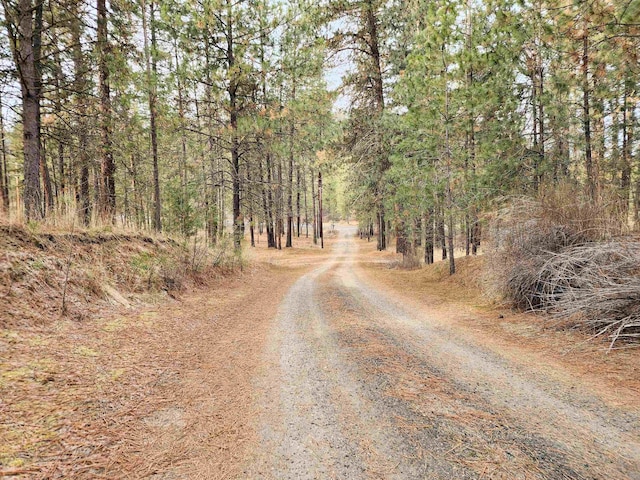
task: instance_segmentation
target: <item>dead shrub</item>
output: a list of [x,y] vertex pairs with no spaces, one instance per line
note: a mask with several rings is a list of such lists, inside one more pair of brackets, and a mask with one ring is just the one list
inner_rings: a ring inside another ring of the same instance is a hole
[[218,240],[217,244],[210,249],[210,265],[214,268],[226,273],[239,269],[243,269],[246,265],[246,259],[242,256],[241,252],[235,252],[232,240],[232,237],[228,236]]
[[549,310],[556,317],[593,330],[596,336],[608,334],[612,346],[619,340],[632,340],[640,338],[640,242],[630,238],[600,242],[594,242],[579,246],[567,248],[561,252],[551,255],[539,271],[537,296],[540,306]]
[[199,284],[205,284],[208,276],[214,276],[220,273],[225,274],[230,273],[244,266],[244,261],[240,254],[234,253],[233,244],[229,237],[220,238],[214,246],[208,246],[203,239],[194,238],[191,245],[185,245],[179,256],[164,257],[158,267],[160,283],[160,289],[178,292],[184,290],[190,281],[194,281]]
[[485,272],[486,283],[492,296],[504,299],[508,303],[524,310],[547,311],[572,324],[592,328],[598,334],[611,333],[613,342],[622,338],[638,338],[637,329],[640,322],[640,243],[629,238],[621,238],[626,226],[617,208],[617,202],[604,199],[593,203],[572,186],[562,186],[535,199],[528,197],[511,198],[490,222],[489,236],[491,247],[488,251]]
[[159,271],[159,277],[161,284],[161,289],[172,292],[182,291],[184,287],[186,274],[187,274],[187,265],[186,258],[182,257],[175,260],[165,261],[160,264]]

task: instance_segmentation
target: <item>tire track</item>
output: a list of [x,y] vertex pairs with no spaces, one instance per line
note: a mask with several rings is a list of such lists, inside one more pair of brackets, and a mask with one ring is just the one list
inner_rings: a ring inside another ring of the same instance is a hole
[[358,272],[355,256],[358,250],[349,230],[342,231],[347,237],[336,243],[328,262],[296,281],[281,305],[268,339],[264,369],[256,380],[260,445],[247,464],[242,478],[306,479],[319,478],[363,479],[368,478],[443,478],[640,479],[640,447],[637,417],[622,417],[591,400],[563,390],[561,385],[540,384],[498,356],[479,346],[456,338],[451,332],[429,322],[429,312],[411,312],[386,294],[370,287]]

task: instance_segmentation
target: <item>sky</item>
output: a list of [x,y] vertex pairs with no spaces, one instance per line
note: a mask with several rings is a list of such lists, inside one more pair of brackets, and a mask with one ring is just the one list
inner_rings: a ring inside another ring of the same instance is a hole
[[[342,77],[349,73],[353,65],[351,61],[345,56],[345,58],[334,60],[334,64],[325,69],[324,77],[329,91],[338,91],[342,86]],[[349,97],[344,93],[340,93],[334,103],[333,109],[334,113],[345,112],[349,109],[350,101]]]

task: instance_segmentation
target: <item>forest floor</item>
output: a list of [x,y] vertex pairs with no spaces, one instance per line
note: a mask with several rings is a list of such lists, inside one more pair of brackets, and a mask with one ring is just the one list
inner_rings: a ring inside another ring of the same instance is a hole
[[442,265],[412,271],[390,268],[398,261],[396,254],[375,252],[375,244],[354,238],[355,228],[342,225],[321,251],[303,239],[295,250],[269,251],[261,243],[251,254],[251,268],[160,305],[133,309],[115,308],[96,321],[60,321],[0,331],[0,474],[28,478],[203,478],[323,479],[328,478],[453,478],[640,479],[640,349],[605,351],[605,346],[579,332],[546,328],[541,317],[517,314],[491,306],[472,287],[477,260],[461,259],[458,279],[441,279]]

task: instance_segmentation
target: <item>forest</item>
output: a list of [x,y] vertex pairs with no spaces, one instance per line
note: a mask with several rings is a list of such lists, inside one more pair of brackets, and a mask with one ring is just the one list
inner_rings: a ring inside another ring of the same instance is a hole
[[440,248],[454,274],[456,247],[475,254],[480,245],[488,214],[497,211],[505,198],[522,195],[538,198],[553,195],[584,199],[628,230],[640,219],[639,94],[640,3],[636,0],[540,1],[517,0],[463,1],[454,0],[408,1],[353,0],[276,2],[267,0],[131,1],[2,0],[0,145],[0,187],[4,215],[12,220],[83,226],[112,224],[134,229],[204,236],[212,244],[232,233],[237,250],[247,228],[253,245],[256,228],[267,233],[269,247],[291,247],[297,234],[319,236],[319,176],[325,175],[325,218],[357,217],[364,235],[377,235],[377,248],[384,251],[395,237],[397,251],[416,261],[418,246],[429,264]]
[[0,0],[0,477],[27,479],[496,479],[640,479],[640,21],[640,0]]

